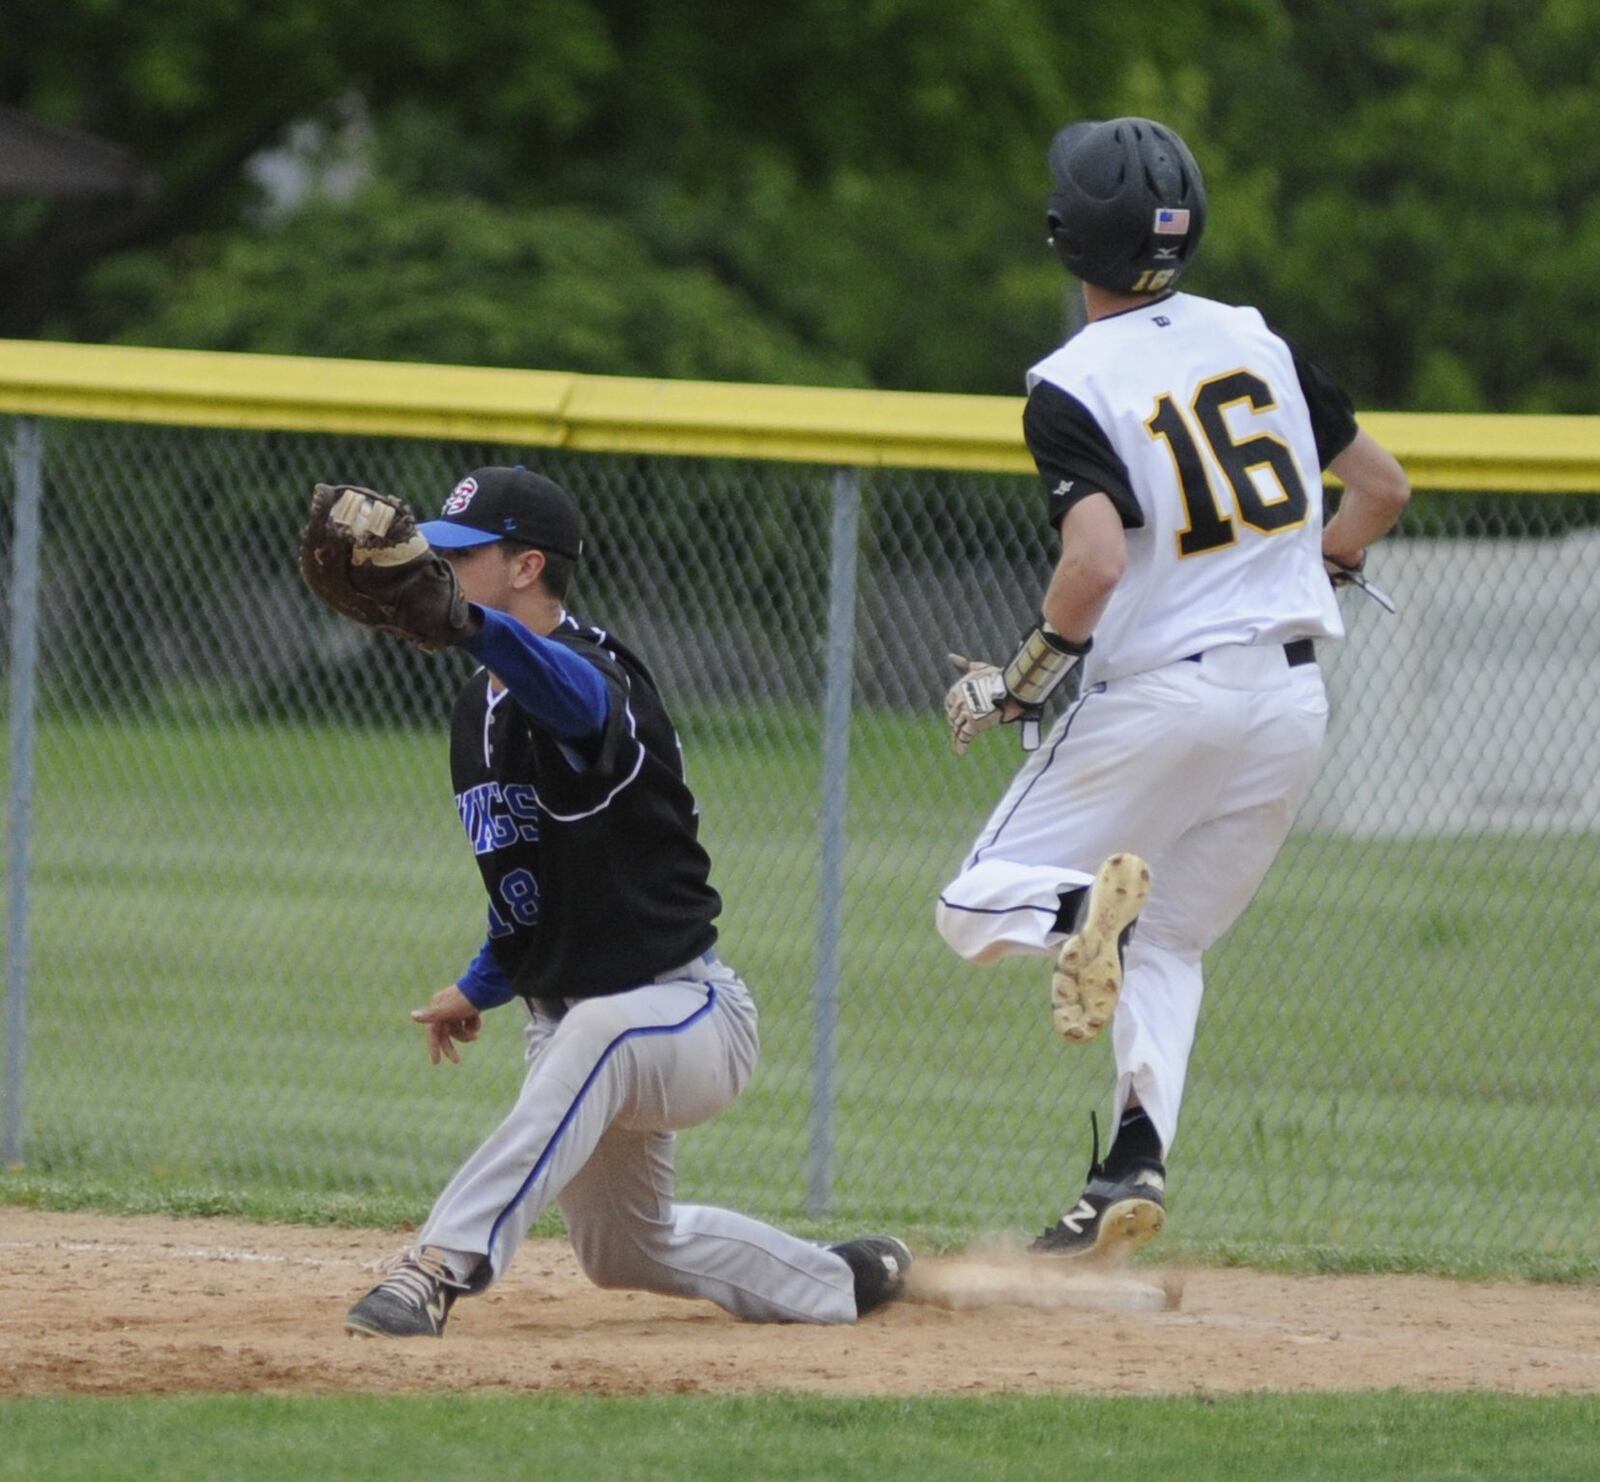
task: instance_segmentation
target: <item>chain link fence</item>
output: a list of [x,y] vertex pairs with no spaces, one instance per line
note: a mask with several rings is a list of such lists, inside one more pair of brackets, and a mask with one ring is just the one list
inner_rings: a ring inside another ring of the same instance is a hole
[[[1021,758],[1009,731],[953,758],[939,713],[947,649],[1003,656],[1032,615],[1052,559],[1036,483],[1023,478],[628,456],[297,434],[0,420],[0,446],[43,427],[35,779],[7,774],[13,810],[32,799],[31,937],[8,960],[31,965],[27,1022],[8,1017],[7,1063],[25,1067],[25,1176],[68,1193],[328,1217],[355,1210],[416,1214],[509,1102],[520,1077],[516,1007],[499,1011],[461,1069],[432,1070],[404,1013],[461,970],[481,941],[482,894],[451,803],[445,728],[464,660],[425,657],[330,618],[301,589],[294,540],[312,482],[353,480],[404,493],[430,514],[467,468],[526,460],[580,495],[591,547],[572,605],[646,655],[679,722],[725,909],[721,944],[763,1006],[764,1063],[742,1102],[680,1145],[682,1192],[798,1222],[897,1222],[953,1238],[1030,1233],[1076,1196],[1112,1078],[1105,1044],[1070,1050],[1050,1033],[1045,965],[1026,961],[973,970],[948,953],[932,928],[932,902]],[[1171,1179],[1170,1247],[1180,1252],[1575,1274],[1600,1270],[1600,1033],[1593,1010],[1600,931],[1600,498],[1422,494],[1373,570],[1402,603],[1397,619],[1349,595],[1350,641],[1325,653],[1334,717],[1321,781],[1260,899],[1208,962],[1208,992]],[[829,639],[849,686],[828,727]],[[7,572],[22,527],[3,526]],[[11,511],[16,463],[0,472]]]

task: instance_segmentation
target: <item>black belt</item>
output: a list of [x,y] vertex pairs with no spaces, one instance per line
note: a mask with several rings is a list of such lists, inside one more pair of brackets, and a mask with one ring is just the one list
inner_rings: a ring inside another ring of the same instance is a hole
[[[556,1021],[562,1020],[569,1011],[570,1005],[564,997],[540,997],[532,995],[522,995],[531,1009],[538,1009]],[[688,967],[696,965],[720,965],[720,959],[713,948],[708,948],[704,953],[683,966]],[[640,984],[641,988],[660,979],[653,979]]]
[[[1316,658],[1314,641],[1308,638],[1301,638],[1282,645],[1288,667],[1298,667],[1314,663]],[[1200,662],[1204,654],[1196,653],[1184,657],[1181,661],[1192,662]]]

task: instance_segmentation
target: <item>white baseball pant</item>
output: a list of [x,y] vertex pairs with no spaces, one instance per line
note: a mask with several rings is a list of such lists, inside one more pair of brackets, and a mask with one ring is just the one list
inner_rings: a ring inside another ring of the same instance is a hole
[[1065,937],[1054,929],[1062,893],[1088,884],[1102,859],[1121,849],[1142,855],[1152,869],[1153,887],[1126,954],[1124,984],[1111,1028],[1117,1075],[1114,1121],[1134,1089],[1167,1149],[1174,1141],[1203,989],[1202,954],[1232,926],[1252,898],[1278,852],[1313,777],[1326,726],[1328,701],[1317,665],[1290,667],[1281,646],[1227,646],[1144,673],[1095,685],[1066,712],[1019,772],[985,825],[960,873],[940,894],[936,922],[947,943],[965,959],[979,964],[1014,954],[1051,954]]
[[528,1072],[515,1107],[441,1192],[418,1241],[444,1250],[460,1276],[476,1265],[471,1288],[479,1290],[504,1272],[531,1225],[553,1202],[560,1204],[579,1263],[595,1284],[711,1300],[738,1317],[757,1321],[852,1322],[856,1316],[853,1275],[843,1257],[736,1212],[674,1202],[673,1132],[706,1121],[734,1102],[758,1060],[757,1009],[738,975],[709,955],[636,990],[572,1002],[560,1017],[535,1007],[527,1033]]

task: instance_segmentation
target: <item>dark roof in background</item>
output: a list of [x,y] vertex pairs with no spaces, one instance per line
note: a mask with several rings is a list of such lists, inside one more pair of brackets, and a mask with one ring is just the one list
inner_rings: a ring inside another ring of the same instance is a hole
[[20,111],[0,105],[0,194],[40,194],[52,197],[134,195],[153,190],[155,178],[128,149],[80,131],[45,122]]

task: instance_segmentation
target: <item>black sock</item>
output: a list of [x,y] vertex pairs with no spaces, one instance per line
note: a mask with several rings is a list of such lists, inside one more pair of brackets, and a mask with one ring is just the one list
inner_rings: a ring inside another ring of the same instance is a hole
[[1060,892],[1060,902],[1053,929],[1060,934],[1069,935],[1076,931],[1083,899],[1087,891],[1087,887],[1075,887]]
[[1125,1111],[1103,1165],[1108,1174],[1117,1175],[1128,1172],[1136,1164],[1163,1163],[1162,1143],[1143,1106],[1133,1106]]

